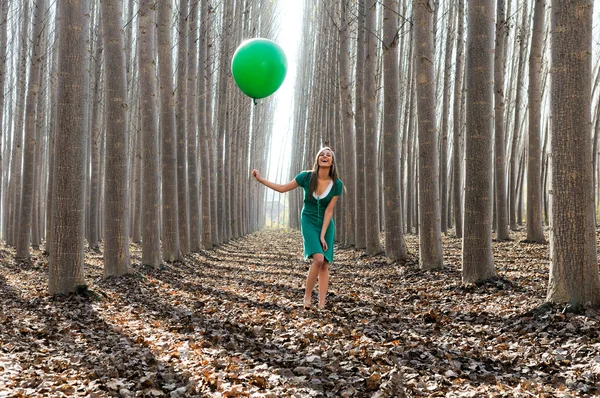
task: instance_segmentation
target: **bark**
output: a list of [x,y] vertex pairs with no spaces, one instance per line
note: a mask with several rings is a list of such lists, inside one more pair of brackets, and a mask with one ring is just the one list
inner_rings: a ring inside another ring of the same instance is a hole
[[527,240],[532,242],[545,243],[542,221],[541,160],[541,145],[540,141],[542,124],[541,123],[542,100],[543,44],[545,33],[546,0],[536,0],[534,14],[532,44],[529,62],[529,102],[530,106],[529,115],[528,151],[527,172]]
[[202,1],[200,8],[200,16],[201,24],[199,40],[199,70],[200,68],[198,113],[200,158],[200,184],[202,207],[201,213],[202,217],[201,226],[201,238],[202,246],[206,249],[212,249],[211,215],[211,198],[215,192],[211,189],[211,170],[210,155],[212,144],[211,145],[210,122],[210,113],[207,113],[207,103],[211,101],[208,97],[209,92],[209,74],[208,47],[208,17],[208,1]]
[[510,158],[509,190],[508,194],[509,200],[509,221],[511,230],[517,230],[516,209],[517,211],[517,182],[518,176],[519,154],[518,150],[520,138],[521,117],[522,106],[521,101],[525,61],[527,49],[528,9],[526,2],[523,7],[522,21],[520,30],[518,64],[516,83],[516,93],[513,132],[512,137],[512,144]]
[[177,156],[177,145],[175,125],[173,71],[171,52],[172,42],[171,38],[172,0],[158,1],[157,15],[158,65],[158,72],[160,88],[160,128],[162,145],[161,149],[162,171],[162,211],[163,259],[169,263],[180,259],[178,219]]
[[49,261],[49,294],[54,294],[74,292],[79,286],[84,284],[84,245],[85,157],[87,141],[87,120],[84,119],[85,84],[85,36],[88,32],[84,28],[89,8],[87,0],[74,2],[57,2],[57,33],[60,46],[58,57],[56,156],[55,172],[53,180],[54,192],[52,203],[53,212],[50,256]]
[[383,178],[385,229],[385,242],[386,256],[395,260],[407,259],[407,254],[403,231],[402,204],[400,187],[401,183],[400,166],[401,159],[400,146],[399,105],[398,42],[398,14],[399,5],[397,0],[384,0],[383,5],[383,30],[384,94],[383,129],[383,143],[384,157]]
[[140,125],[143,136],[142,161],[143,168],[142,177],[142,183],[144,194],[142,198],[142,265],[146,265],[157,268],[161,262],[160,232],[160,196],[159,173],[159,138],[157,112],[156,68],[154,61],[156,55],[155,48],[156,27],[155,23],[156,13],[156,4],[151,0],[141,0],[138,15],[138,64],[140,76]]
[[2,145],[3,139],[8,138],[5,132],[3,121],[5,102],[5,90],[7,51],[6,53],[7,46],[8,12],[9,4],[7,1],[3,1],[0,5],[0,199],[3,199],[4,192],[2,183],[4,170],[3,163],[3,149]]
[[348,194],[344,195],[344,204],[342,208],[345,229],[345,238],[343,241],[345,245],[351,246],[355,245],[356,240],[355,217],[355,178],[356,172],[354,122],[353,106],[352,101],[350,59],[351,58],[350,49],[351,32],[350,28],[352,16],[352,9],[348,0],[340,1],[342,19],[341,24],[339,58],[340,90],[342,114],[343,142],[343,159],[338,159],[344,172],[343,180]]
[[600,285],[598,269],[594,213],[594,201],[592,181],[591,137],[590,132],[592,28],[592,18],[593,0],[584,0],[575,2],[553,1],[551,6],[552,54],[551,110],[553,117],[551,139],[551,190],[550,270],[547,300],[551,302],[567,303],[574,307],[590,304],[595,306],[600,304]]
[[38,143],[36,139],[36,110],[40,89],[40,81],[44,50],[42,46],[43,42],[42,21],[46,10],[45,0],[39,0],[33,7],[34,18],[32,30],[33,44],[33,52],[29,69],[29,82],[27,93],[25,115],[26,119],[24,135],[24,157],[23,161],[21,202],[18,226],[18,238],[16,244],[16,258],[30,259],[30,251],[32,220],[34,203],[35,155]]
[[475,283],[487,280],[496,275],[492,250],[493,166],[493,90],[495,21],[493,0],[473,0],[469,2],[468,16],[466,82],[467,119],[465,146],[465,177],[464,224],[462,264],[462,283]]
[[494,171],[495,181],[496,217],[496,235],[498,240],[509,240],[508,215],[507,191],[506,182],[506,166],[504,118],[505,105],[504,98],[504,78],[505,52],[507,29],[505,10],[505,0],[497,0],[496,44],[494,59],[495,125],[495,167]]
[[448,172],[447,161],[449,126],[450,102],[450,79],[452,64],[452,32],[454,28],[454,7],[449,3],[448,19],[446,25],[446,35],[444,69],[443,100],[440,151],[440,187],[441,209],[441,232],[447,234],[448,204]]
[[440,268],[443,264],[441,237],[441,229],[439,193],[439,158],[436,126],[434,64],[433,27],[433,22],[435,11],[430,6],[431,2],[424,0],[414,0],[413,6],[415,29],[414,43],[415,47],[415,73],[417,97],[418,133],[418,175],[419,240],[420,268],[425,269]]
[[455,73],[453,116],[453,190],[455,236],[462,237],[463,233],[462,183],[462,161],[461,150],[463,138],[462,110],[463,96],[464,50],[464,0],[458,0],[457,42]]
[[197,73],[198,53],[197,49],[198,29],[198,10],[200,6],[199,1],[194,1],[190,4],[188,38],[187,43],[188,47],[187,68],[187,90],[186,109],[188,109],[187,116],[187,156],[189,204],[189,231],[190,251],[195,252],[201,249],[200,232],[200,202],[198,180],[198,120],[196,88],[197,84]]
[[366,190],[365,167],[365,120],[364,97],[364,71],[366,59],[366,54],[365,45],[367,32],[365,32],[365,6],[366,0],[358,0],[358,29],[356,49],[355,88],[355,135],[356,139],[355,143],[356,147],[356,248],[361,249],[366,248],[366,222],[365,217],[366,211],[365,194]]
[[[364,76],[365,80],[364,95],[364,111],[365,115],[364,148],[365,205],[366,251],[367,255],[374,255],[383,252],[380,241],[379,175],[377,141],[377,118],[378,114],[377,107],[377,84],[376,80],[377,72],[377,26],[376,21],[377,13],[377,0],[367,0],[365,31],[366,39]],[[366,203],[370,204],[367,209]]]
[[126,120],[127,96],[126,67],[124,47],[124,36],[121,28],[123,0],[105,0],[101,2],[105,67],[106,136],[104,210],[104,276],[118,276],[130,273],[129,235],[128,158],[128,140]]
[[186,69],[187,45],[188,36],[187,27],[188,0],[179,0],[179,5],[177,15],[177,29],[178,33],[177,54],[177,78],[175,112],[175,116],[177,143],[177,178],[179,245],[181,254],[185,255],[190,252],[189,229],[189,216],[187,194],[187,134],[186,113],[187,81],[186,77],[187,73]]

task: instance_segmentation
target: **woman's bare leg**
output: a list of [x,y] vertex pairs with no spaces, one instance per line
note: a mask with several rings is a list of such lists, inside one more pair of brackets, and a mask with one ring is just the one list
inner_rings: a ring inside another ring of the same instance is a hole
[[329,263],[325,260],[320,268],[318,277],[319,285],[319,308],[324,308],[328,289],[329,279],[329,273],[328,269]]
[[313,254],[313,262],[310,268],[307,276],[305,293],[304,300],[304,307],[311,307],[311,294],[317,280],[317,278],[324,262],[324,256],[321,254]]

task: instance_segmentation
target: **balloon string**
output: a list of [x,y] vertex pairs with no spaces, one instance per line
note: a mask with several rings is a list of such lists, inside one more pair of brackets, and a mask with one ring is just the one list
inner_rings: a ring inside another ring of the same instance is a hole
[[257,105],[257,102],[255,98],[253,98],[254,105]]

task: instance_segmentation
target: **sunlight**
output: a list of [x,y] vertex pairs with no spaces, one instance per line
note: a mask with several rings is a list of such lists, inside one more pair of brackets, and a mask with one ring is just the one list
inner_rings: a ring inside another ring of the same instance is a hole
[[295,1],[279,0],[279,8],[281,12],[279,19],[279,30],[276,41],[285,51],[288,63],[288,69],[286,78],[279,90],[274,94],[276,103],[276,114],[274,120],[274,127],[271,148],[271,158],[268,171],[266,175],[269,180],[279,182],[290,180],[286,172],[291,156],[291,136],[292,132],[294,83],[296,76],[296,59],[300,38],[303,3]]

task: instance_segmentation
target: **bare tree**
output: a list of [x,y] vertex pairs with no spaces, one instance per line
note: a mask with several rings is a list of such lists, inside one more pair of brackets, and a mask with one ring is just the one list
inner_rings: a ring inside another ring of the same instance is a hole
[[495,37],[494,14],[494,0],[470,0],[468,10],[468,40],[466,69],[467,95],[467,119],[465,147],[465,178],[464,223],[462,265],[462,279],[464,283],[473,283],[486,280],[495,276],[494,258],[492,252],[493,168],[493,121],[494,113],[493,104],[494,42]]
[[104,216],[104,276],[118,276],[128,273],[130,265],[129,242],[128,153],[128,137],[126,129],[126,100],[127,96],[126,69],[123,31],[121,27],[123,4],[123,0],[105,0],[101,2],[102,12],[102,17],[106,81],[105,86],[107,108],[106,113],[107,132],[106,137],[105,183],[104,200],[105,207]]
[[156,15],[156,4],[151,0],[141,0],[138,16],[138,62],[140,74],[140,124],[143,137],[142,162],[143,166],[142,179],[144,194],[142,198],[142,264],[157,267],[161,262],[160,237],[159,231],[160,225],[159,146],[158,122],[156,111],[157,107],[156,68],[154,61],[156,55],[155,48],[156,26],[154,22]]
[[542,243],[546,241],[544,236],[542,223],[541,150],[540,140],[542,125],[541,121],[542,103],[543,44],[545,33],[546,0],[535,0],[532,42],[529,63],[529,122],[527,176],[527,241]]
[[378,133],[377,128],[378,113],[377,108],[378,97],[376,75],[377,77],[377,63],[378,59],[377,52],[378,43],[377,38],[377,0],[367,0],[365,31],[366,38],[364,76],[365,81],[364,92],[364,111],[365,117],[364,146],[365,202],[369,204],[368,209],[365,204],[366,253],[372,255],[383,252],[380,241],[379,202],[379,176],[377,138]]
[[366,0],[357,0],[358,28],[356,50],[355,83],[355,135],[356,157],[356,192],[355,196],[356,212],[356,232],[355,236],[356,240],[356,247],[360,249],[366,248],[366,229],[365,176],[365,120],[364,97],[364,71],[366,59],[366,48],[365,14],[365,6]]
[[25,114],[26,120],[25,126],[24,149],[21,201],[18,229],[17,250],[16,256],[20,258],[29,259],[30,255],[31,231],[33,210],[35,154],[37,145],[36,136],[36,110],[40,89],[40,80],[43,60],[42,59],[45,50],[42,46],[43,42],[42,22],[46,9],[46,4],[44,0],[38,0],[37,4],[34,4],[33,37],[34,44],[30,67]]
[[162,164],[162,210],[163,260],[170,262],[177,261],[180,257],[178,221],[177,170],[177,145],[175,123],[174,100],[173,69],[171,53],[172,42],[171,38],[172,10],[172,0],[158,1],[157,15],[158,65],[158,70],[160,89],[160,127],[162,142],[161,152]]
[[7,48],[8,11],[9,5],[7,1],[3,1],[0,5],[0,199],[4,193],[2,189],[3,186],[2,181],[3,172],[2,147],[3,139],[7,139],[4,129],[3,119],[5,103],[5,88],[6,72]]
[[190,249],[193,253],[201,248],[200,231],[200,203],[198,179],[198,120],[196,87],[198,81],[197,77],[198,67],[198,14],[200,6],[200,0],[195,0],[190,4],[188,37],[187,40],[188,51],[187,62],[187,90],[186,109],[188,109],[187,116],[187,145],[189,208],[189,233]]
[[401,182],[400,165],[400,135],[398,98],[399,94],[398,53],[398,17],[399,3],[395,0],[384,0],[383,5],[383,37],[384,107],[383,120],[384,180],[383,189],[384,193],[385,235],[385,247],[386,255],[393,259],[404,259],[408,256],[404,239],[402,213],[402,204],[400,186]]
[[344,242],[347,245],[354,245],[356,240],[355,215],[355,188],[356,162],[354,124],[354,119],[351,84],[351,68],[350,63],[351,57],[350,42],[351,38],[352,8],[348,0],[340,1],[340,12],[341,20],[340,24],[339,57],[340,94],[341,98],[341,121],[343,132],[343,157],[339,161],[344,173],[344,183],[347,190],[350,194],[343,195],[341,210],[343,213],[345,237]]
[[57,2],[57,26],[59,47],[58,60],[57,104],[56,155],[55,171],[53,180],[54,192],[52,203],[52,237],[49,262],[49,294],[74,292],[79,286],[84,284],[84,244],[85,156],[88,137],[87,121],[83,117],[83,105],[85,97],[84,76],[86,72],[84,68],[85,46],[84,28],[89,10],[88,0],[74,2]]
[[547,300],[551,302],[567,303],[574,307],[579,307],[587,304],[600,305],[600,284],[598,268],[594,213],[594,201],[592,181],[591,137],[590,132],[592,28],[593,0],[570,2],[554,0],[551,6],[552,42],[551,48],[552,60],[551,108],[552,120],[551,146],[552,156],[550,219],[551,223],[550,242],[550,270]]
[[418,124],[418,165],[419,181],[418,185],[419,205],[419,240],[420,266],[424,269],[440,268],[443,264],[441,237],[441,220],[439,196],[439,161],[435,106],[435,92],[433,30],[433,20],[435,11],[432,7],[433,2],[425,0],[414,0],[413,5],[414,20],[415,70]]
[[464,139],[463,135],[462,112],[463,94],[464,56],[464,0],[457,0],[458,6],[457,19],[457,44],[455,70],[454,97],[453,112],[453,165],[452,169],[453,173],[453,208],[455,232],[457,237],[462,237],[463,226],[462,191],[462,161],[461,150]]
[[[183,255],[190,253],[189,228],[188,196],[187,187],[187,128],[191,128],[187,124],[186,100],[188,87],[187,86],[187,62],[188,18],[188,0],[179,0],[179,5],[177,15],[177,29],[178,33],[177,40],[177,83],[175,89],[176,101],[174,110],[175,112],[175,117],[177,144],[177,179],[178,213],[179,241],[180,250]],[[194,110],[193,106],[190,111]]]
[[508,219],[508,209],[506,179],[506,167],[504,117],[505,106],[504,97],[504,73],[506,37],[507,29],[505,10],[505,0],[497,0],[496,39],[496,44],[494,58],[495,125],[495,166],[494,170],[495,184],[496,214],[496,235],[498,240],[505,240],[509,239]]

